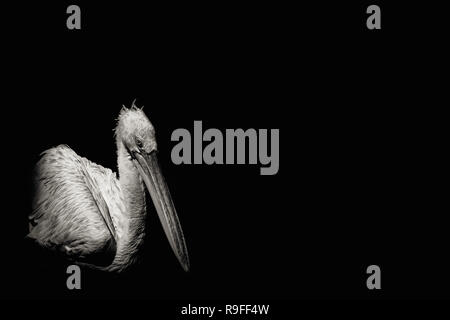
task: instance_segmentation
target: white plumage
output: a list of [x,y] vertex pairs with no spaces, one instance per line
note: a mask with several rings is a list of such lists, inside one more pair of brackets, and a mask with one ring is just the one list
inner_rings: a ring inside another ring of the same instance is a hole
[[129,109],[123,108],[120,113],[116,130],[116,139],[118,158],[119,180],[112,171],[77,155],[72,149],[63,145],[44,151],[35,169],[35,194],[32,205],[34,210],[30,216],[30,232],[28,237],[33,239],[43,247],[61,252],[71,260],[107,271],[122,271],[135,262],[145,235],[145,226],[146,208],[144,183],[147,186],[171,246],[185,270],[190,267],[184,238],[172,200],[156,159],[156,141],[153,127],[143,111],[133,106]]

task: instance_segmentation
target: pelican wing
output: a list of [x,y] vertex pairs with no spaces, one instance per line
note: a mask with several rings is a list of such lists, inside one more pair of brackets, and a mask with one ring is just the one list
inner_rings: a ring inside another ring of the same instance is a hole
[[109,207],[102,194],[103,184],[117,183],[114,175],[110,170],[94,164],[84,158],[78,156],[73,150],[66,146],[58,146],[44,152],[35,169],[35,197],[33,201],[33,213],[29,216],[30,226],[30,232],[28,236],[36,241],[39,245],[59,251],[73,260],[100,265],[107,265],[111,263],[116,253],[116,233]]
[[108,206],[95,181],[92,176],[88,171],[85,166],[81,166],[82,171],[83,171],[86,184],[87,187],[91,193],[98,210],[99,211],[112,238],[115,242],[116,237],[115,230]]

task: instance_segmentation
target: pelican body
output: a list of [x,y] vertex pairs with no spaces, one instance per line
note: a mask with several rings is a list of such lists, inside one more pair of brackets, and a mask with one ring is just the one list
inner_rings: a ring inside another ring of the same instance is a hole
[[171,247],[185,271],[189,270],[189,259],[183,234],[173,202],[156,157],[157,147],[154,128],[142,110],[133,105],[130,109],[123,107],[119,115],[115,132],[117,151],[119,178],[110,170],[79,156],[67,146],[61,145],[44,151],[35,168],[34,180],[35,192],[32,204],[32,213],[29,217],[30,232],[27,236],[41,246],[61,253],[71,261],[105,271],[120,272],[126,269],[136,261],[145,236],[146,206],[146,198],[145,187],[147,187],[155,208]]

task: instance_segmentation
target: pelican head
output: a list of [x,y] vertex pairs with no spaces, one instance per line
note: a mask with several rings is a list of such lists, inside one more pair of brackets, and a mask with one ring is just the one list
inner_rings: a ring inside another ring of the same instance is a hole
[[155,131],[153,126],[145,114],[142,109],[138,108],[133,105],[130,109],[123,107],[120,113],[116,130],[116,136],[124,145],[132,158],[133,152],[150,153],[157,150],[157,145],[155,135]]
[[138,108],[134,105],[130,108],[122,108],[118,120],[116,131],[116,139],[118,144],[122,143],[126,150],[129,158],[135,166],[146,186],[149,192],[155,208],[171,247],[185,271],[189,271],[189,260],[186,246],[183,234],[171,196],[158,162],[157,155],[157,146],[154,128],[142,109]]

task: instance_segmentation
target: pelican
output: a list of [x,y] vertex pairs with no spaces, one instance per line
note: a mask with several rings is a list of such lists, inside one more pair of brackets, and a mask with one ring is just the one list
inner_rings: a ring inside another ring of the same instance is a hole
[[157,160],[157,146],[154,127],[141,108],[137,108],[134,103],[130,108],[123,107],[118,117],[115,133],[119,178],[110,170],[79,156],[68,146],[62,145],[43,151],[34,171],[35,193],[32,202],[32,212],[29,218],[29,237],[40,246],[60,253],[66,258],[78,264],[109,272],[121,272],[136,262],[138,253],[143,243],[145,234],[146,204],[145,184],[150,195],[171,247],[185,271],[189,271],[189,258],[182,229],[169,191]]

